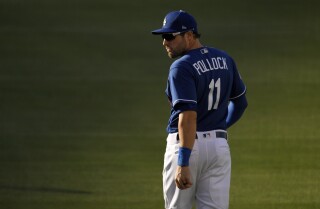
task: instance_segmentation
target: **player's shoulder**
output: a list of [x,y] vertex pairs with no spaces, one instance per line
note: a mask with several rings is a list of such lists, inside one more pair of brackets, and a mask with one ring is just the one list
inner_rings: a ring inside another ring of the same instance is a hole
[[190,64],[191,63],[190,59],[192,59],[192,57],[188,55],[185,55],[177,59],[171,64],[170,69],[187,69],[191,67]]
[[208,49],[212,55],[214,55],[216,57],[225,57],[228,63],[232,64],[230,65],[235,65],[235,62],[233,58],[229,53],[224,50],[217,48],[212,47],[208,47]]
[[207,49],[211,54],[215,54],[217,56],[222,56],[231,58],[231,57],[228,52],[227,52],[224,50],[218,48],[212,47],[204,47],[204,49]]
[[195,72],[192,66],[192,62],[191,62],[189,57],[185,55],[177,59],[171,64],[169,72],[169,76],[175,76],[173,77],[180,76],[194,77]]
[[173,62],[170,67],[170,71],[174,70],[175,71],[189,71],[194,74],[194,64],[199,62],[208,62],[208,60],[213,59],[215,58],[213,57],[217,57],[221,60],[225,60],[227,64],[232,66],[234,65],[234,61],[232,57],[225,51],[218,48],[213,47],[203,46],[203,47],[195,49],[192,50],[187,53]]

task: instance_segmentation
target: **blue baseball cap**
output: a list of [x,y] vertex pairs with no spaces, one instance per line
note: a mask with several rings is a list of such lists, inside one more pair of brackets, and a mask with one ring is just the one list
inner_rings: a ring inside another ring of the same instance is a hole
[[152,34],[156,35],[168,33],[184,32],[191,31],[198,33],[197,28],[197,24],[195,19],[193,16],[182,10],[178,10],[180,11],[173,11],[167,14],[164,19],[162,28],[155,30],[152,31]]

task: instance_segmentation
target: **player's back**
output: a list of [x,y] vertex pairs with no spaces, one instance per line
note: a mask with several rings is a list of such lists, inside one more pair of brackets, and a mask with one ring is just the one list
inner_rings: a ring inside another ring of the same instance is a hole
[[[178,69],[181,71],[186,71],[184,74],[186,78],[189,76],[193,77],[193,83],[191,82],[184,84],[186,89],[190,93],[186,93],[185,100],[195,100],[197,107],[197,131],[206,131],[218,129],[226,129],[226,119],[228,111],[228,104],[230,99],[239,95],[245,90],[244,86],[239,77],[236,66],[232,58],[226,53],[215,48],[203,47],[198,49],[192,50],[172,64],[171,69]],[[240,81],[234,81],[234,76],[235,78]]]

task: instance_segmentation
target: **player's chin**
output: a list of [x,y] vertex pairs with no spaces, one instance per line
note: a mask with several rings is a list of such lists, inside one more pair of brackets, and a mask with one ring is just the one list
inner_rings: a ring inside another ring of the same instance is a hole
[[180,56],[176,54],[171,52],[168,52],[168,54],[169,58],[173,58],[172,59],[177,57]]
[[168,57],[170,58],[174,58],[172,53],[168,53]]

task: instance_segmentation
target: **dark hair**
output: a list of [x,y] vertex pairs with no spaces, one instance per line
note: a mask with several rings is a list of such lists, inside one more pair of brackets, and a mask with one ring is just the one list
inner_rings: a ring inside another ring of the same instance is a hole
[[[202,35],[197,32],[193,31],[191,31],[193,35],[193,37],[199,39],[201,36]],[[179,35],[183,35],[182,36],[186,33],[190,31],[187,31],[182,33]]]
[[194,36],[194,37],[199,39],[201,36],[202,35],[196,32],[193,32]]

